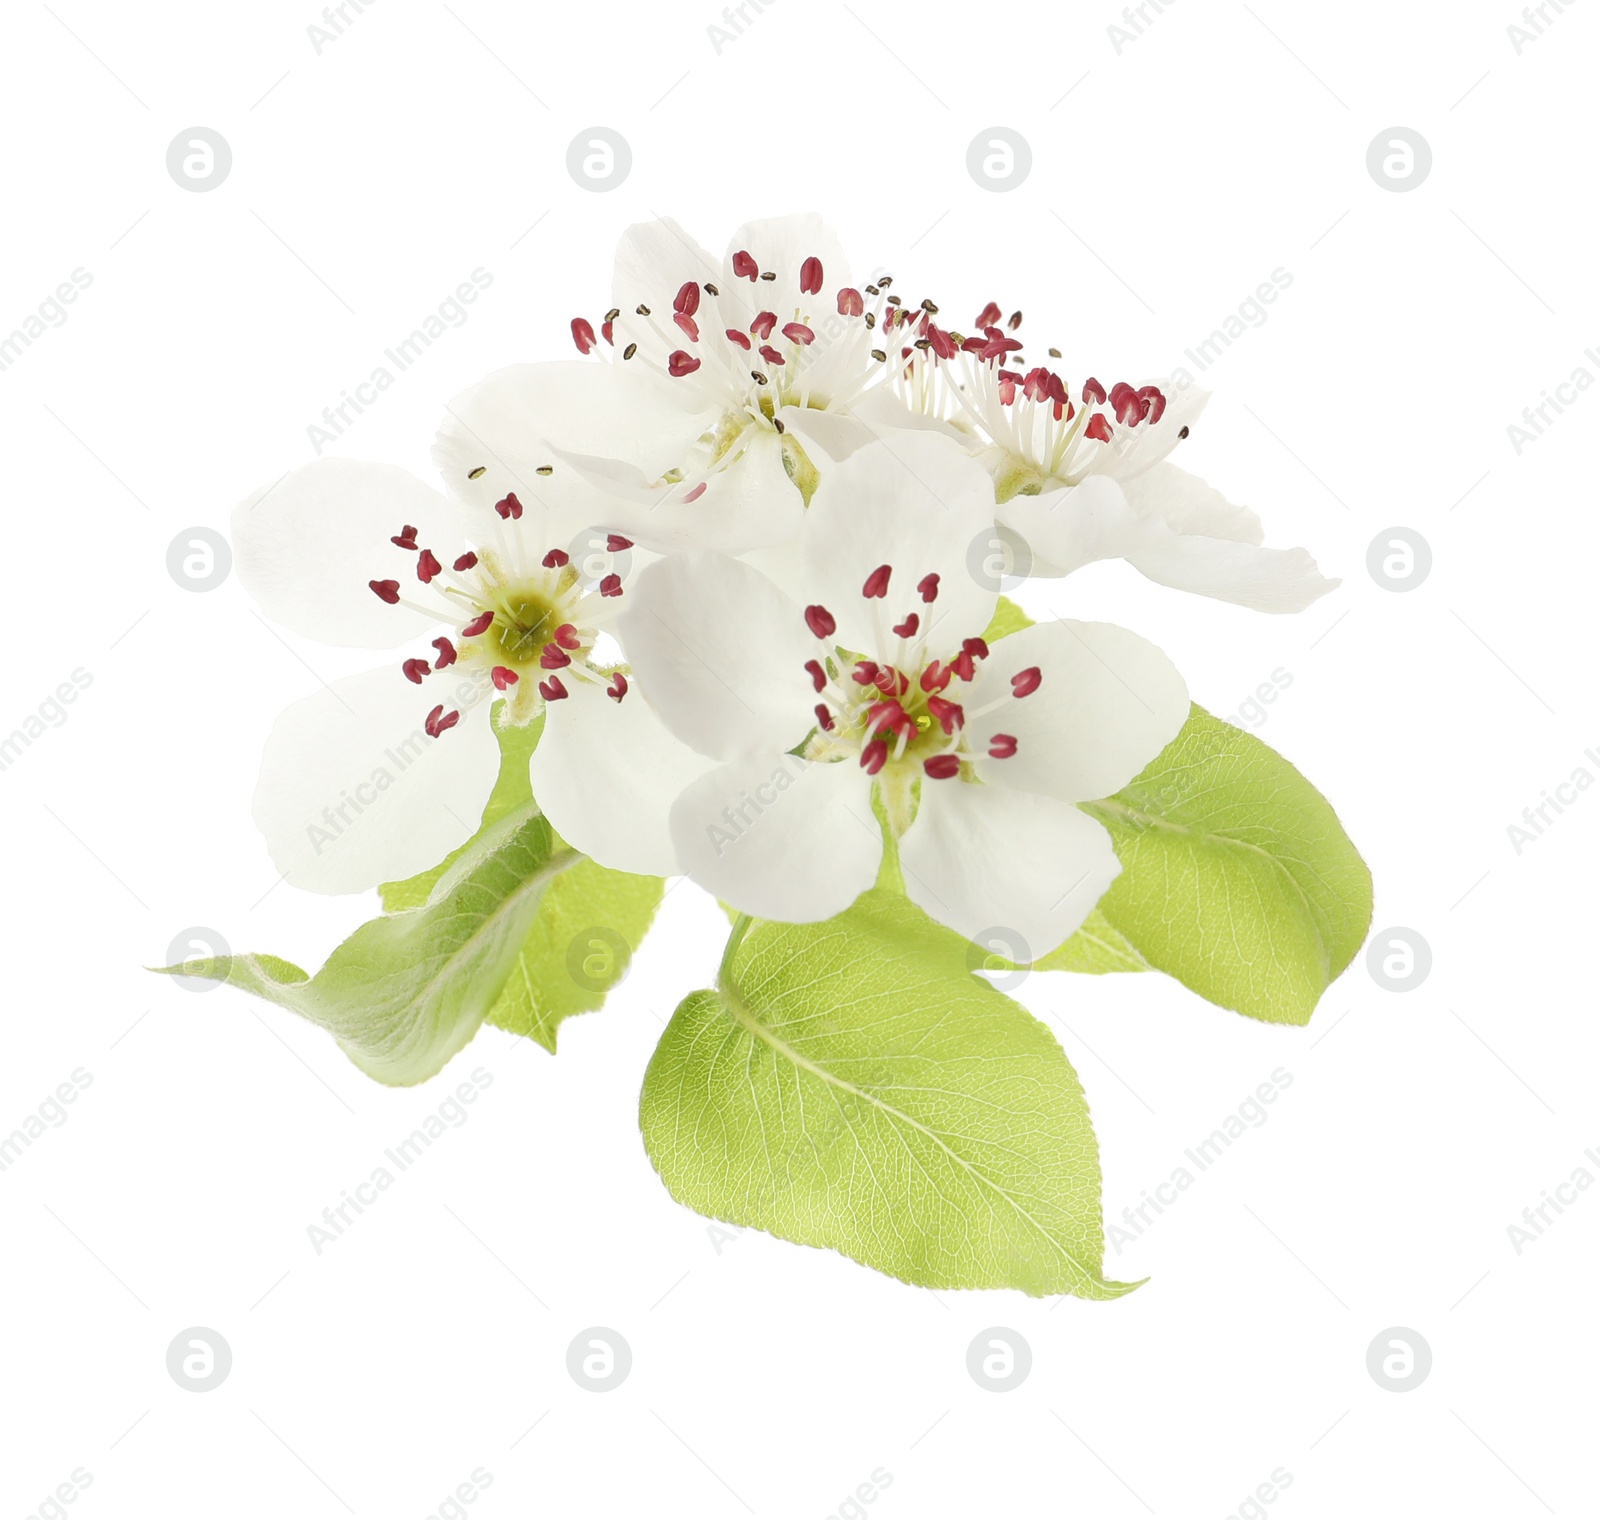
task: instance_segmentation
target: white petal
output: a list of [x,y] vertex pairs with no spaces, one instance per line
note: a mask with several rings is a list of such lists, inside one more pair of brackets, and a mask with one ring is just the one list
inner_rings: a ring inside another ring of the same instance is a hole
[[1170,532],[1127,556],[1137,569],[1157,582],[1267,612],[1299,612],[1340,583],[1323,577],[1305,549],[1277,550],[1260,548],[1264,532],[1256,513],[1232,503],[1203,480],[1169,463],[1161,463],[1123,485],[1131,501],[1143,511],[1161,520]]
[[[825,473],[808,509],[800,539],[809,600],[828,609],[838,623],[837,643],[856,653],[889,656],[896,641],[888,630],[914,612],[919,618],[919,641],[936,655],[948,655],[987,627],[998,598],[995,581],[979,582],[994,523],[993,485],[987,472],[952,440],[932,434],[904,433],[863,447]],[[863,596],[865,581],[885,563],[891,570],[887,595],[880,599]],[[939,577],[936,600],[926,604],[917,588],[930,573]]]
[[511,366],[497,371],[451,400],[433,448],[433,458],[452,494],[470,506],[477,542],[491,544],[498,521],[492,507],[513,491],[525,510],[521,528],[549,546],[560,546],[582,527],[609,526],[617,511],[599,480],[568,465],[565,455],[596,455],[625,462],[651,481],[687,460],[708,419],[702,414],[684,411],[665,390],[629,365],[575,360]]
[[[754,221],[743,225],[730,240],[719,289],[744,293],[753,313],[761,308],[776,310],[784,321],[792,307],[810,304],[821,310],[836,311],[837,290],[851,284],[850,269],[838,236],[822,217],[812,212]],[[805,259],[816,256],[822,266],[822,290],[811,296],[801,291],[800,276]],[[777,277],[772,281],[736,276],[733,269],[733,255],[743,250],[754,258],[762,273],[772,272]]]
[[816,763],[778,752],[743,757],[691,784],[671,810],[672,833],[682,868],[698,883],[745,914],[788,922],[816,922],[843,912],[875,879],[882,855],[881,832],[871,808],[869,780],[854,762]]
[[1162,462],[1122,484],[1130,502],[1142,513],[1160,520],[1175,534],[1194,534],[1246,544],[1260,545],[1265,533],[1258,515],[1248,509],[1232,503],[1207,482],[1169,462]]
[[901,840],[900,858],[908,895],[935,919],[971,939],[1021,961],[1037,959],[1064,942],[1078,927],[1121,869],[1106,829],[1071,805],[1050,797],[949,780],[923,782],[918,814]]
[[[967,702],[969,736],[979,776],[994,786],[1044,794],[1068,803],[1110,796],[1133,778],[1175,737],[1189,714],[1189,701],[1184,680],[1160,649],[1137,635],[1114,625],[1063,620],[1033,625],[997,642],[982,665]],[[1031,695],[1016,697],[1011,678],[1033,666],[1042,677]],[[988,754],[998,734],[1017,739],[1016,754],[1002,760]]]
[[806,737],[814,722],[811,711],[816,699],[805,665],[822,647],[807,629],[801,609],[755,568],[721,554],[696,551],[664,558],[641,572],[618,619],[619,636],[642,689],[674,734],[703,753],[719,759],[792,748]]
[[[1116,480],[1106,475],[1093,475],[1075,486],[1049,490],[1037,495],[1018,495],[996,507],[998,521],[1019,534],[1037,560],[1047,563],[1056,574],[1067,574],[1089,563],[1129,555],[1162,539],[1167,533],[1158,515],[1140,509]],[[1012,566],[1009,573],[1032,574],[1033,564]]]
[[693,321],[719,344],[721,331],[728,323],[720,317],[717,300],[704,287],[721,283],[721,263],[669,217],[629,226],[619,242],[614,269],[611,305],[618,313],[612,328],[616,352],[638,345],[626,367],[663,392],[670,404],[689,411],[719,410],[730,393],[722,362],[704,362],[696,372],[674,377],[668,371],[668,356],[678,349],[704,359],[695,340],[676,326],[674,302],[682,286],[693,283],[701,289]]
[[685,788],[715,764],[672,736],[635,687],[619,704],[592,683],[572,682],[568,699],[547,703],[544,730],[531,761],[533,796],[563,839],[607,868],[665,877],[679,871],[669,829],[670,807]]
[[1211,597],[1261,612],[1290,613],[1302,611],[1341,583],[1323,576],[1311,555],[1302,548],[1280,550],[1196,536],[1180,535],[1130,557],[1130,563],[1150,579],[1171,587]]
[[[301,635],[329,644],[366,648],[393,648],[448,618],[446,605],[416,579],[417,552],[400,549],[389,541],[407,525],[418,527],[418,542],[448,565],[463,543],[458,511],[445,497],[406,470],[394,466],[329,457],[300,467],[242,501],[232,513],[231,536],[241,582],[271,619]],[[428,604],[440,602],[436,618],[379,600],[368,582],[398,579],[402,594]]]
[[[343,679],[289,707],[279,716],[265,747],[252,813],[281,874],[295,886],[326,893],[355,893],[430,869],[475,832],[498,771],[500,753],[488,720],[493,692],[480,693],[474,683],[447,672],[412,685],[395,664]],[[459,724],[434,740],[422,728],[428,711],[439,702],[463,713]]]
[[770,428],[752,426],[720,469],[703,482],[687,481],[668,487],[656,486],[630,467],[566,455],[570,465],[604,483],[618,503],[613,510],[613,524],[644,547],[664,553],[697,548],[736,554],[793,540],[799,530],[804,512],[804,501],[785,468],[783,442]]

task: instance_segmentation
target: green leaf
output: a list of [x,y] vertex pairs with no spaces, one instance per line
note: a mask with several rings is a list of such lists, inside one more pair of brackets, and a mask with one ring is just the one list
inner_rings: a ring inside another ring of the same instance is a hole
[[1067,1293],[1098,1299],[1114,1298],[1137,1286],[1104,1278],[1098,1151],[1082,1089],[1054,1036],[1028,1013],[968,971],[968,946],[900,896],[873,889],[843,915],[817,926],[758,923],[734,934],[716,991],[696,991],[679,1006],[647,1069],[639,1116],[647,1150],[673,1197],[703,1213],[803,1244],[826,1246],[903,1281],[929,1287],[1015,1287],[1036,1295]]
[[543,716],[526,726],[500,728],[498,703],[495,715],[495,729],[501,752],[500,767],[495,785],[485,806],[478,833],[432,869],[404,881],[380,886],[379,893],[384,908],[389,913],[425,904],[434,886],[455,861],[471,848],[487,829],[511,814],[528,806],[532,799],[529,771],[531,757],[543,729]]
[[1008,598],[1000,596],[989,626],[983,634],[984,641],[991,644],[1002,638],[1032,625],[1034,620]]
[[439,880],[428,904],[370,920],[343,942],[314,976],[273,955],[240,955],[191,961],[161,971],[223,981],[287,1008],[330,1032],[359,1068],[382,1083],[401,1087],[427,1080],[470,1041],[498,997],[537,915],[550,882],[581,857],[553,847],[553,833],[531,804],[479,836]]
[[[646,935],[665,889],[662,879],[614,871],[586,858],[549,885],[538,914],[516,956],[508,980],[486,1018],[489,1023],[517,1035],[530,1037],[554,1053],[557,1027],[565,1017],[602,1008],[608,993],[625,975],[632,956]],[[543,728],[542,717],[526,727],[496,728],[501,750],[500,772],[484,812],[481,833],[532,801],[528,767]],[[432,870],[379,889],[385,907],[392,911],[424,904],[441,875],[472,845],[470,841]]]
[[1354,958],[1369,931],[1372,909],[1371,874],[1342,828],[1332,807],[1293,766],[1255,737],[1194,707],[1184,729],[1134,782],[1111,798],[1081,806],[1110,830],[1124,870],[1098,905],[1100,911],[1150,965],[1171,975],[1213,1003],[1271,1023],[1306,1024],[1323,992]]
[[600,1009],[613,986],[620,982],[650,926],[666,887],[662,879],[609,870],[586,858],[551,884],[532,926],[516,956],[510,976],[487,1018],[489,1023],[518,1035],[526,1035],[554,1053],[558,1026],[567,1016]]
[[1150,964],[1127,937],[1114,927],[1100,910],[1093,909],[1078,931],[1056,950],[1034,962],[1031,970],[1059,970],[1085,974],[1139,972],[1152,969]]

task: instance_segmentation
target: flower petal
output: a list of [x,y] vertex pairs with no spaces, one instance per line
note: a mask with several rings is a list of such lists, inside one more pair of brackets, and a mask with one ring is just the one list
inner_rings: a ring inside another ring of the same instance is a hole
[[871,806],[870,785],[858,766],[845,762],[821,764],[774,752],[747,756],[714,770],[687,788],[672,809],[671,828],[681,867],[698,883],[745,914],[788,922],[816,922],[844,911],[875,880],[882,854],[882,835]]
[[[1051,796],[1068,803],[1102,798],[1118,790],[1141,771],[1179,731],[1188,717],[1189,701],[1184,680],[1160,649],[1137,635],[1114,625],[1063,620],[1033,625],[996,642],[982,665],[967,704],[969,737],[980,777],[992,785]],[[1030,695],[1016,696],[1013,678],[1032,668],[1040,673]],[[1001,760],[988,753],[1000,734],[1017,740],[1015,753]]]
[[403,593],[433,602],[416,579],[416,554],[390,542],[407,524],[418,529],[417,542],[447,564],[463,543],[458,512],[444,496],[406,470],[394,466],[329,457],[300,467],[245,499],[234,510],[230,529],[240,580],[269,618],[302,635],[328,644],[367,648],[393,648],[445,620],[449,615],[442,602],[437,618],[384,602],[371,590],[371,580],[398,580]]
[[806,627],[802,610],[756,569],[719,553],[695,551],[659,560],[641,572],[618,619],[619,636],[644,691],[673,734],[703,753],[724,760],[752,753],[787,750],[803,740],[812,725],[811,709],[816,697],[805,664],[815,658],[819,644]]
[[1284,613],[1301,611],[1340,583],[1322,576],[1312,556],[1303,549],[1276,550],[1260,547],[1264,531],[1255,513],[1232,503],[1203,480],[1171,464],[1162,462],[1124,485],[1131,503],[1164,523],[1171,533],[1127,556],[1132,565],[1157,582],[1265,612]]
[[599,478],[571,467],[564,455],[596,455],[625,462],[651,481],[686,461],[709,418],[684,409],[632,365],[594,361],[562,361],[510,366],[495,372],[451,400],[431,453],[449,491],[469,507],[476,542],[494,543],[495,504],[514,491],[524,509],[523,529],[549,545],[559,545],[585,527],[612,526],[617,510]]
[[611,523],[646,548],[665,553],[697,548],[732,554],[789,543],[799,531],[805,504],[785,465],[784,443],[773,430],[760,426],[750,426],[717,471],[704,480],[691,479],[669,486],[654,485],[640,472],[625,464],[572,455],[562,456],[574,468],[601,484],[614,498]]
[[1065,941],[1079,926],[1121,869],[1106,829],[1070,804],[1048,797],[952,780],[923,783],[919,811],[900,843],[900,859],[908,895],[935,919],[971,939],[1002,946],[1011,959],[1036,960]]
[[[818,213],[802,213],[747,222],[732,237],[723,266],[720,289],[746,292],[753,311],[763,307],[786,313],[797,306],[807,315],[812,310],[833,312],[837,290],[852,284],[848,262],[838,236]],[[801,290],[801,271],[806,259],[815,257],[821,263],[823,284],[819,293],[807,294]],[[762,272],[777,276],[770,281],[739,276],[734,269],[734,256],[741,251],[750,254]]]
[[[974,565],[981,569],[994,529],[993,487],[988,473],[951,440],[934,434],[906,433],[866,445],[826,471],[807,511],[800,542],[808,599],[827,608],[838,624],[837,643],[855,653],[879,655],[888,629],[916,611],[921,623],[920,639],[935,653],[955,650],[964,638],[983,633],[993,614],[998,592],[974,576]],[[890,567],[888,591],[882,598],[864,596],[866,580],[886,564]],[[926,603],[917,588],[932,574],[938,577],[936,599]]]
[[[296,887],[327,893],[355,893],[429,869],[474,833],[498,772],[499,752],[489,721],[490,704],[475,682],[435,675],[420,688],[405,679],[397,663],[340,680],[283,710],[267,740],[252,811],[279,871]],[[460,723],[436,739],[423,732],[429,707],[440,702],[463,714]]]
[[617,703],[591,682],[573,682],[568,699],[547,704],[544,731],[532,757],[530,773],[534,796],[561,837],[605,867],[647,875],[666,876],[679,872],[668,823],[671,805],[689,784],[707,772],[714,763],[673,737],[635,688]]
[[996,507],[997,520],[1024,539],[1036,563],[1017,567],[1018,573],[1032,573],[1043,564],[1055,575],[1065,575],[1091,562],[1126,556],[1159,542],[1167,533],[1159,517],[1136,506],[1119,482],[1107,475],[1091,475],[1077,485],[1012,498]]

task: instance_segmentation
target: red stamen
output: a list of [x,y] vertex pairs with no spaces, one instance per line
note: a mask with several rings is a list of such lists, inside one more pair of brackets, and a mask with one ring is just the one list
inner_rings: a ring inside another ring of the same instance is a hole
[[770,311],[761,311],[750,325],[750,331],[762,340],[766,340],[770,338],[777,322],[776,314]]
[[806,662],[805,668],[812,678],[814,690],[819,693],[824,690],[827,684],[827,675],[819,661],[814,659]]
[[732,259],[732,268],[735,276],[747,278],[753,282],[759,277],[759,267],[751,255],[747,251],[741,250],[734,253]]
[[851,679],[861,686],[876,684],[880,672],[880,668],[877,663],[869,660],[864,660],[857,663],[852,673]]
[[437,738],[460,722],[460,713],[456,710],[442,716],[443,710],[442,704],[432,709],[425,721],[425,732],[431,737]]
[[848,317],[860,317],[865,309],[863,299],[859,291],[849,287],[840,289],[837,298],[837,309],[839,314]]
[[697,342],[699,337],[699,329],[693,318],[681,313],[675,313],[673,320],[692,342]]
[[430,667],[427,661],[419,658],[412,658],[404,661],[402,667],[403,673],[407,679],[415,684],[421,684],[423,677],[430,673]]
[[558,676],[553,675],[547,679],[540,682],[538,688],[539,693],[547,702],[566,698],[569,694]]
[[943,733],[948,736],[958,729],[964,726],[964,710],[961,705],[938,696],[930,696],[927,704],[929,712],[938,722]]
[[786,365],[786,361],[781,353],[768,344],[763,344],[759,351],[760,355],[767,363],[780,366]]
[[931,604],[936,598],[938,593],[940,577],[937,573],[930,573],[920,581],[917,588],[925,604]]
[[495,511],[504,520],[519,520],[523,514],[523,507],[515,492],[512,492],[495,504]]
[[492,610],[488,610],[461,628],[461,636],[467,638],[475,637],[483,633],[494,621],[495,615]]
[[416,541],[417,527],[410,525],[404,525],[401,534],[390,538],[392,543],[406,550],[416,550],[418,546]]
[[564,551],[557,548],[549,551],[543,558],[541,563],[545,568],[554,569],[566,566],[569,562],[569,555]]
[[820,703],[815,706],[814,711],[820,727],[825,731],[832,731],[835,726],[835,721],[827,705]]
[[922,673],[919,679],[919,685],[924,692],[934,692],[943,691],[948,685],[953,677],[952,670],[935,659]]
[[750,350],[751,346],[750,340],[739,330],[732,328],[727,328],[724,335],[731,341],[746,351]]
[[826,608],[819,605],[806,606],[805,615],[806,624],[817,638],[824,639],[831,637],[836,630],[836,621]]
[[581,639],[575,627],[569,623],[560,625],[555,631],[553,638],[556,645],[565,650],[575,650],[581,648]]
[[676,350],[669,356],[668,365],[669,374],[675,378],[679,378],[691,374],[700,368],[701,361],[682,350]]
[[800,272],[800,287],[803,294],[816,294],[821,290],[823,282],[823,267],[820,260],[814,256],[809,256],[803,260]]
[[627,677],[619,671],[614,673],[612,681],[606,688],[607,696],[620,703],[627,693],[629,686]]
[[1105,389],[1096,378],[1091,377],[1084,382],[1082,398],[1085,404],[1104,404],[1107,399],[1107,394]]
[[596,341],[595,332],[591,324],[586,319],[579,317],[571,320],[571,332],[575,343],[581,354],[587,355],[594,349]]
[[1085,429],[1086,436],[1099,442],[1110,442],[1112,438],[1111,428],[1103,413],[1096,412],[1090,420]]
[[991,757],[998,759],[1012,758],[1017,751],[1018,740],[1013,736],[1008,734],[995,734],[992,738],[990,747],[988,752]]
[[1041,670],[1037,667],[1030,667],[1010,677],[1014,696],[1019,698],[1028,696],[1038,689],[1042,681]]
[[956,677],[965,682],[972,682],[975,671],[975,664],[974,659],[970,652],[963,650],[956,658],[949,667]]
[[992,301],[985,306],[976,319],[974,325],[983,330],[999,323],[1002,315],[1001,310],[997,304]]
[[902,623],[893,626],[892,630],[899,638],[913,638],[917,633],[920,621],[918,616],[915,612],[908,614]]
[[929,777],[935,779],[948,779],[956,777],[960,773],[961,760],[956,754],[940,754],[924,761],[924,770]]
[[691,503],[699,499],[700,496],[704,494],[707,488],[708,482],[702,481],[685,494],[684,501],[687,503]]
[[973,637],[963,640],[962,651],[971,655],[976,659],[980,660],[988,657],[990,651],[986,642],[980,637]]
[[675,314],[692,317],[698,308],[701,294],[699,284],[693,281],[688,281],[681,286],[674,299],[673,305]]
[[602,578],[599,584],[599,592],[602,597],[616,597],[622,595],[623,591],[621,576],[615,572]]
[[548,670],[555,670],[567,667],[571,664],[571,659],[565,650],[555,643],[550,643],[543,647],[539,661],[541,668]]
[[438,653],[435,662],[435,669],[442,669],[456,663],[458,656],[455,648],[448,638],[440,637],[433,640],[432,644]]
[[633,548],[633,541],[621,535],[613,533],[608,533],[606,544],[607,551],[614,554]]
[[861,750],[860,765],[871,775],[875,775],[882,770],[888,758],[888,745],[881,739],[874,739]]
[[420,552],[417,569],[418,580],[425,584],[431,583],[432,579],[441,572],[442,566],[434,554],[430,550],[424,549]]
[[369,580],[369,587],[381,600],[388,604],[396,604],[399,600],[399,584],[398,580]]
[[880,566],[871,573],[863,584],[862,595],[868,599],[883,598],[886,594],[889,586],[891,574],[891,566],[885,564]]
[[796,321],[785,324],[782,329],[784,335],[792,341],[807,347],[815,340],[815,335],[811,328],[802,323]]
[[452,568],[457,572],[463,572],[476,566],[478,562],[478,555],[472,551],[468,551],[457,558],[453,563]]
[[496,690],[504,691],[510,686],[516,684],[519,680],[518,673],[504,666],[494,666],[491,671],[491,679]]

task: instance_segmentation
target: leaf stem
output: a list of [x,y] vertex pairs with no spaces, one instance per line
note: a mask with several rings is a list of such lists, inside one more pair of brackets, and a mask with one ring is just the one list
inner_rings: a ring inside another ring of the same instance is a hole
[[750,915],[741,912],[734,923],[719,966],[717,978],[719,987],[725,990],[732,990],[733,984],[731,973],[732,960],[746,933],[754,921]]

